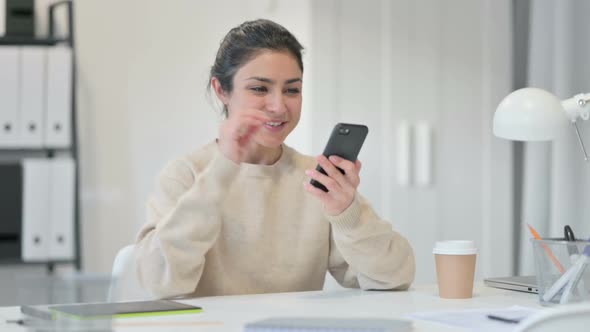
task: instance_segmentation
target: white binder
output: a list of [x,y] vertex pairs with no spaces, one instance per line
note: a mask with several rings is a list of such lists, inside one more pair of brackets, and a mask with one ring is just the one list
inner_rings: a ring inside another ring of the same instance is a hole
[[0,148],[15,148],[18,142],[18,122],[18,97],[19,75],[18,69],[19,67],[19,47],[3,46],[0,49]]
[[5,21],[6,15],[5,11],[6,7],[6,0],[0,0],[0,36],[6,35],[5,34]]
[[49,203],[49,218],[50,222],[49,243],[49,257],[53,260],[70,260],[74,258],[74,205],[75,199],[74,195],[75,185],[74,179],[75,169],[74,161],[70,158],[58,158],[50,161],[50,190],[48,199]]
[[21,47],[20,52],[20,81],[19,98],[20,102],[19,123],[19,134],[20,138],[19,145],[22,147],[37,148],[42,148],[43,138],[43,119],[45,100],[44,82],[45,58],[46,54],[45,47]]
[[48,259],[49,240],[48,236],[49,228],[49,190],[50,182],[49,161],[42,159],[26,159],[22,161],[23,171],[23,183],[22,244],[22,258],[24,262],[44,261]]
[[47,56],[46,89],[47,93],[47,97],[45,129],[45,146],[52,148],[68,148],[70,145],[71,129],[72,81],[72,54],[70,48],[64,46],[48,47]]

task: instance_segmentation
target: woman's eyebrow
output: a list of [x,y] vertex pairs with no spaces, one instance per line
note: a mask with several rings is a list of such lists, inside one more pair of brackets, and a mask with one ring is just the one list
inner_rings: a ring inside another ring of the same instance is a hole
[[[246,79],[247,80],[254,80],[266,83],[273,84],[275,83],[275,81],[271,79],[263,77],[251,77]],[[285,84],[289,84],[302,81],[301,78],[293,78],[285,81]]]

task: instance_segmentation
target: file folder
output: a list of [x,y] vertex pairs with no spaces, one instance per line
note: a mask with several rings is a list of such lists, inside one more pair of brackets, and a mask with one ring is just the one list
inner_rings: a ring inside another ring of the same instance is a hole
[[0,148],[16,148],[18,141],[18,133],[17,129],[18,125],[18,109],[19,63],[19,51],[18,47],[4,46],[0,48]]
[[6,0],[0,0],[0,36],[4,36],[5,34],[5,27],[6,11],[5,13],[6,7]]
[[47,56],[46,89],[47,93],[46,118],[45,127],[45,146],[51,148],[68,148],[70,145],[71,129],[72,83],[72,53],[70,48],[64,46],[48,47]]
[[22,161],[23,173],[23,190],[22,237],[21,241],[22,249],[22,260],[26,262],[44,261],[48,259],[49,245],[48,237],[49,227],[49,190],[50,182],[49,161],[42,159],[25,159]]
[[46,52],[44,47],[21,47],[20,52],[20,85],[19,94],[20,106],[19,113],[20,117],[19,122],[20,147],[41,148],[43,143],[43,117],[45,101],[44,81],[45,59]]
[[74,258],[74,214],[75,166],[74,161],[70,158],[58,158],[50,161],[50,187],[48,199],[49,203],[49,220],[50,224],[49,239],[49,258],[53,260],[70,260]]

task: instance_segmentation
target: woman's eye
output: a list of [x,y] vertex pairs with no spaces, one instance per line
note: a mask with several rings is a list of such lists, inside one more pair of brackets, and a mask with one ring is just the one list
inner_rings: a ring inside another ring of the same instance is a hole
[[257,87],[251,87],[250,90],[251,90],[258,93],[267,92],[267,91],[266,87],[259,86]]
[[297,88],[290,88],[285,91],[289,94],[297,94],[301,91]]

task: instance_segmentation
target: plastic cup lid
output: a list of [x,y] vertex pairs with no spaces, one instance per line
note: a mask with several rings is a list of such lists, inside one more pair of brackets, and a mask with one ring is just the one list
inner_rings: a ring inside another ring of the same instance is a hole
[[451,255],[472,255],[477,253],[477,249],[475,245],[474,241],[440,241],[435,244],[433,251],[434,254]]

